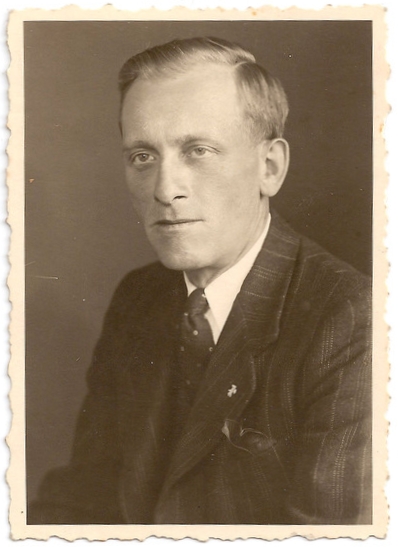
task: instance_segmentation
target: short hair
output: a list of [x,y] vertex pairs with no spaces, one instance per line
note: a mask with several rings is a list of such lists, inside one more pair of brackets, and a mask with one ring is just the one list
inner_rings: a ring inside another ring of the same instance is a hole
[[225,64],[234,67],[238,89],[241,95],[244,111],[244,115],[248,123],[250,135],[256,140],[271,139],[283,136],[284,127],[288,113],[288,101],[280,81],[257,63],[254,55],[239,45],[222,39],[209,37],[198,37],[185,39],[174,40],[165,44],[153,47],[135,55],[126,61],[119,73],[119,87],[122,106],[127,92],[135,81],[139,78],[149,79],[156,76],[168,75],[172,73],[184,72],[192,67],[193,63],[208,62]]

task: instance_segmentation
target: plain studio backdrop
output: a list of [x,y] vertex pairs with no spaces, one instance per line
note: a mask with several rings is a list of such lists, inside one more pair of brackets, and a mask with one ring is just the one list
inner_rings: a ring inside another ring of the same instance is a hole
[[116,286],[124,274],[155,259],[133,209],[125,183],[118,120],[119,101],[117,83],[119,68],[130,56],[148,47],[177,38],[210,35],[236,41],[253,52],[259,62],[280,78],[289,98],[290,112],[285,136],[291,147],[291,166],[283,188],[271,203],[291,225],[361,271],[371,274],[372,180],[372,26],[368,21],[168,22],[31,22],[25,23],[26,181],[26,333],[27,472],[29,497],[34,497],[44,473],[51,468],[66,464],[70,456],[76,418],[86,390],[85,376],[109,301]]

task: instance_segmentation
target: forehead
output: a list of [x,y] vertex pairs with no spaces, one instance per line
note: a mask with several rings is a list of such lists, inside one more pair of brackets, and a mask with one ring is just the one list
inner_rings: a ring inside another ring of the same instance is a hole
[[143,127],[147,124],[198,124],[225,123],[235,121],[237,117],[241,115],[241,109],[233,66],[209,63],[193,65],[187,71],[147,78],[138,78],[132,85],[126,94],[121,113],[121,120],[123,127],[134,125]]

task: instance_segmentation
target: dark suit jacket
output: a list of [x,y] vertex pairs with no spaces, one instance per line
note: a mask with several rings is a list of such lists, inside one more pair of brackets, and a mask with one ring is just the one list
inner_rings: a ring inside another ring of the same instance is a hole
[[[174,354],[179,320],[186,293],[182,274],[155,264],[128,274],[118,288],[111,303],[88,376],[89,390],[80,415],[70,467],[49,473],[42,486],[40,496],[29,512],[29,523],[159,523],[350,524],[371,522],[371,426],[370,290],[363,276],[307,239],[300,237],[274,214],[265,244],[243,285],[208,366],[190,414],[178,415]],[[181,436],[172,435],[179,425]]]

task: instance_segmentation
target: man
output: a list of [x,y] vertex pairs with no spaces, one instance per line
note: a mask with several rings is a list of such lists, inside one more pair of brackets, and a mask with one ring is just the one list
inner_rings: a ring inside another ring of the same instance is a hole
[[358,272],[295,232],[269,208],[269,198],[276,194],[284,181],[289,161],[289,146],[282,136],[289,106],[280,83],[256,63],[254,57],[239,46],[208,37],[177,41],[148,50],[128,60],[120,74],[121,104],[120,121],[127,181],[134,203],[160,262],[128,274],[115,292],[88,375],[89,390],[80,415],[70,467],[49,473],[29,514],[28,523],[283,524],[351,524],[371,522],[370,446],[370,324],[369,283]]

